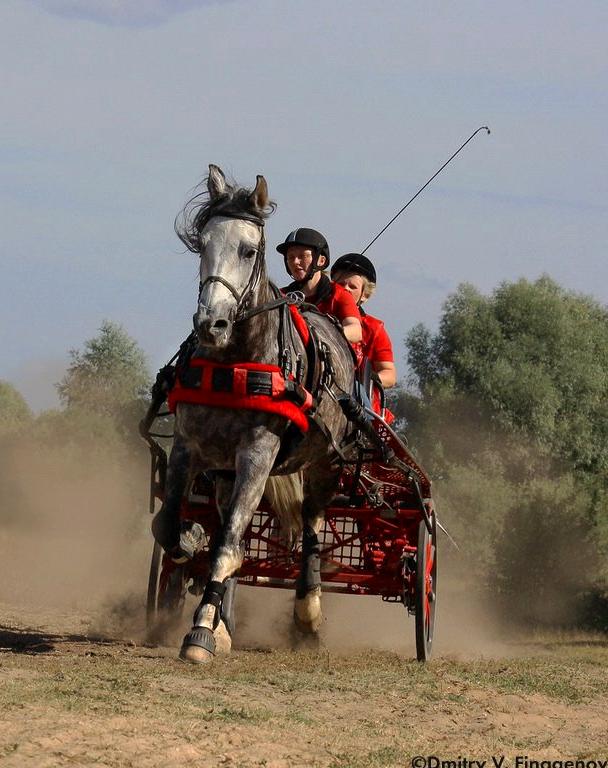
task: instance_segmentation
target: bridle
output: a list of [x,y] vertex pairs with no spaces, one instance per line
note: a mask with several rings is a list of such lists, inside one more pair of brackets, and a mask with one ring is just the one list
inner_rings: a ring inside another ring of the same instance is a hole
[[[199,306],[209,309],[206,305],[200,305],[200,297],[204,287],[209,283],[218,282],[228,289],[235,299],[236,306],[231,319],[235,324],[243,322],[258,314],[278,308],[284,305],[300,306],[304,304],[305,298],[303,292],[295,291],[283,295],[274,287],[275,299],[250,309],[249,304],[260,279],[266,244],[263,219],[252,214],[244,213],[227,213],[219,212],[214,215],[252,222],[258,226],[260,233],[260,238],[255,261],[250,277],[243,291],[239,293],[231,283],[218,275],[211,275],[199,284]],[[205,223],[207,225],[212,215]]]
[[[219,275],[211,275],[199,284],[199,306],[209,309],[207,305],[200,304],[200,297],[206,285],[212,283],[217,282],[224,286],[232,295],[236,302],[236,307],[232,312],[231,320],[236,323],[248,318],[247,310],[255,291],[259,284],[265,252],[264,220],[252,214],[246,213],[231,213],[218,211],[214,216],[247,221],[257,225],[260,233],[260,238],[253,267],[249,278],[244,288],[240,293],[231,283]],[[207,224],[212,216],[204,223]]]

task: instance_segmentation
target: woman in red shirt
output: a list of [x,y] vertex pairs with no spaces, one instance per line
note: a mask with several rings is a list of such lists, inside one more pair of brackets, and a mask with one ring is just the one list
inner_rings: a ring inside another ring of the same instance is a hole
[[394,386],[396,382],[396,370],[391,342],[382,321],[364,312],[361,305],[370,298],[376,287],[376,271],[371,261],[362,254],[351,253],[340,257],[333,266],[331,272],[332,279],[345,288],[352,296],[360,310],[362,326],[362,346],[363,356],[369,359],[373,369],[377,373],[384,389]]
[[321,312],[335,316],[341,323],[347,340],[353,344],[361,343],[363,336],[361,316],[356,303],[349,291],[328,278],[322,270],[329,265],[329,247],[324,236],[315,230],[307,228],[299,228],[288,235],[285,241],[277,246],[277,251],[283,255],[286,269],[294,282],[282,289],[284,293],[295,291],[301,291],[309,303],[315,304]]

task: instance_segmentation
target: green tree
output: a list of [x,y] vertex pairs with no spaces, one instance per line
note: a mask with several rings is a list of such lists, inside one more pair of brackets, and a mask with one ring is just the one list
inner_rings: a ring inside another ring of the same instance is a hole
[[32,419],[32,413],[24,398],[14,386],[6,381],[0,380],[0,431],[9,431],[22,425]]
[[99,413],[113,416],[122,415],[133,410],[134,404],[141,402],[148,392],[151,380],[144,353],[138,345],[120,325],[104,320],[97,336],[86,341],[82,351],[70,350],[71,362],[65,377],[57,386],[62,403],[69,408],[80,407]]
[[548,619],[574,618],[586,591],[608,589],[608,312],[592,298],[567,291],[545,276],[534,282],[524,280],[501,284],[489,297],[465,284],[446,300],[437,334],[418,324],[406,338],[411,375],[409,389],[401,388],[394,400],[398,416],[406,424],[409,441],[434,479],[441,517],[462,548],[457,558],[474,584],[484,585],[508,607],[509,615],[527,619],[534,615]]
[[446,302],[438,333],[434,336],[422,325],[411,330],[406,341],[414,380],[423,395],[430,395],[439,387],[450,387],[454,392],[474,396],[487,410],[493,421],[507,428],[523,432],[554,455],[567,460],[574,468],[595,473],[608,473],[608,312],[594,299],[567,291],[545,276],[532,283],[522,279],[514,283],[504,283],[489,297],[481,296],[471,285],[463,285]]

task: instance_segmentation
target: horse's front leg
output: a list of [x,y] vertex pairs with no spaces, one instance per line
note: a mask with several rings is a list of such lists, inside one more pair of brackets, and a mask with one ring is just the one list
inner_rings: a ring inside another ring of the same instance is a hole
[[[232,639],[235,628],[235,597],[238,577],[234,575],[224,581],[225,590],[219,610],[220,618],[214,631],[216,642],[216,652],[229,653],[232,645]],[[235,472],[217,472],[215,478],[216,504],[222,523],[229,518],[230,506],[234,488],[235,478]]]
[[202,599],[194,615],[193,627],[184,639],[180,655],[182,660],[198,663],[210,662],[215,654],[216,644],[214,633],[221,619],[221,608],[228,581],[238,570],[242,562],[244,553],[244,534],[262,497],[267,479],[278,451],[280,440],[274,435],[268,434],[264,439],[256,441],[255,450],[245,449],[237,453],[235,465],[236,473],[228,510],[222,522],[222,528],[213,554],[209,577]]

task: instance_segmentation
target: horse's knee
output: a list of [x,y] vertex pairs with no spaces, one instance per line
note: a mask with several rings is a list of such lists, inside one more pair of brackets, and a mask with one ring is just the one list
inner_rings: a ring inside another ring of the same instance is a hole
[[216,548],[214,562],[212,568],[212,578],[218,581],[224,581],[233,575],[240,567],[244,556],[244,544],[235,541],[225,540]]

